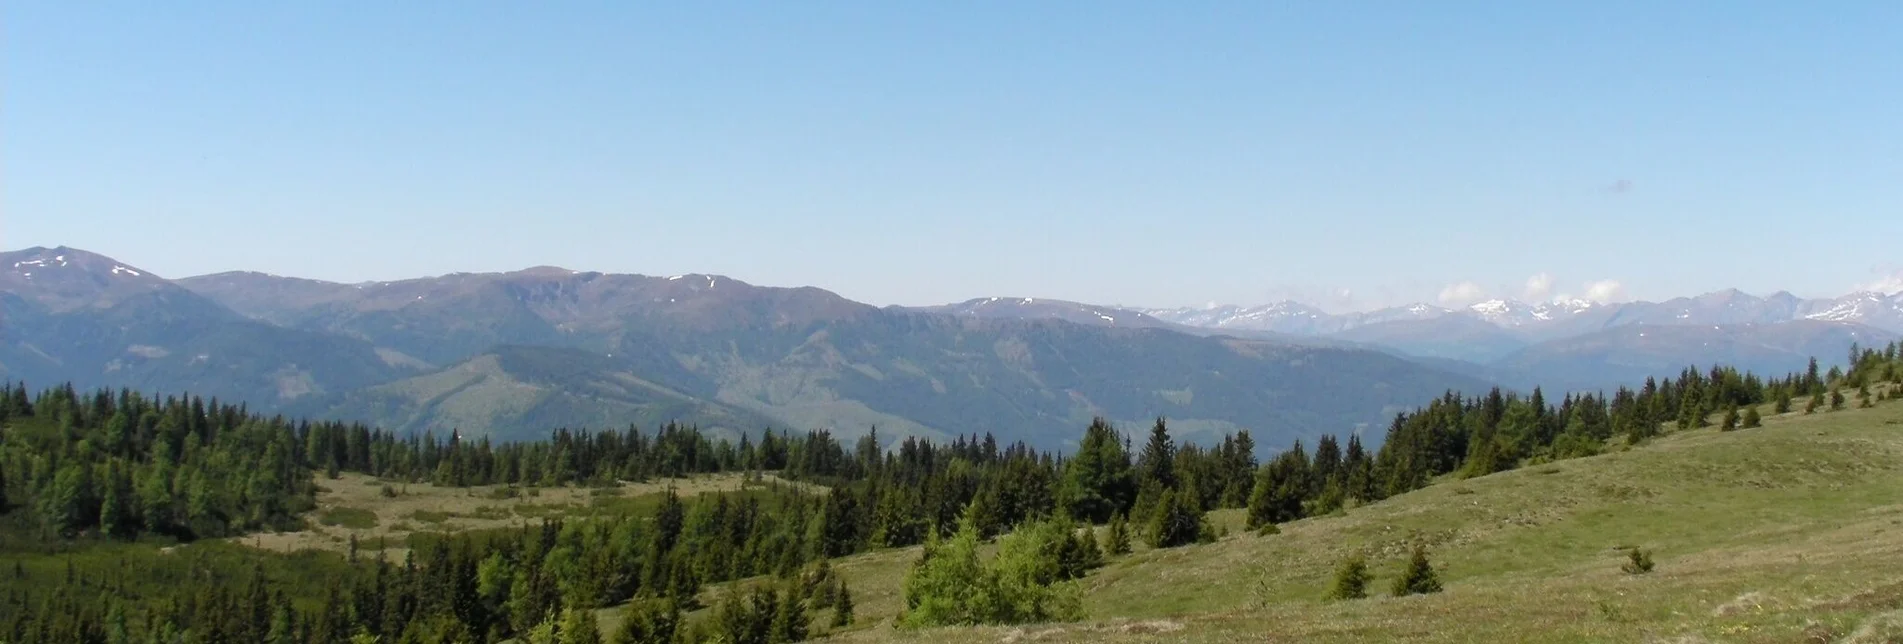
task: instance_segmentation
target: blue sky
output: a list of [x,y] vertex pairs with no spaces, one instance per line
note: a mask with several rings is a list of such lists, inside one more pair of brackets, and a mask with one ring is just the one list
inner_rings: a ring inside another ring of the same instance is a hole
[[1530,293],[1657,299],[1724,288],[1833,296],[1903,269],[1903,2],[1741,2],[745,3],[119,3],[9,2],[0,6],[0,246],[79,246],[173,277],[240,268],[347,282],[543,265],[645,274],[719,273],[762,285],[818,285],[873,304],[928,304],[996,294],[1159,306],[1297,298],[1337,309]]

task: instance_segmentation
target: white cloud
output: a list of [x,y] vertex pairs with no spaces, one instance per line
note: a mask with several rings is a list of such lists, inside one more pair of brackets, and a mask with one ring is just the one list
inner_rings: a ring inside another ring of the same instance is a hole
[[1542,272],[1532,276],[1527,279],[1523,293],[1525,301],[1536,302],[1544,300],[1552,293],[1553,277],[1548,273]]
[[1856,290],[1863,291],[1872,291],[1887,294],[1894,294],[1903,293],[1903,270],[1894,270],[1886,275],[1882,275],[1873,281],[1860,285]]
[[1485,289],[1471,280],[1445,286],[1439,293],[1438,300],[1443,306],[1456,307],[1469,305],[1487,298]]
[[1609,303],[1624,300],[1624,286],[1617,280],[1606,279],[1587,283],[1585,287],[1585,299],[1600,303]]

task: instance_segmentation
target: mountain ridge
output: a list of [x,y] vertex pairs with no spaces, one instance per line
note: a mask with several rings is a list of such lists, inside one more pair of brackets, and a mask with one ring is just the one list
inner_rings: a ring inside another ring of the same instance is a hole
[[[363,421],[395,428],[525,438],[559,425],[611,427],[679,420],[722,430],[827,429],[850,436],[877,426],[883,434],[934,437],[983,432],[1059,448],[1095,416],[1135,425],[1166,415],[1187,441],[1248,427],[1264,448],[1385,423],[1393,413],[1452,389],[1483,390],[1489,383],[1373,349],[1280,342],[1269,334],[1202,332],[1107,306],[1069,312],[1081,321],[1056,319],[1055,313],[990,315],[866,305],[817,287],[766,287],[719,275],[626,275],[545,267],[349,285],[242,271],[171,280],[150,276],[153,297],[117,297],[108,257],[92,266],[62,265],[87,289],[49,289],[41,275],[0,280],[10,313],[0,338],[0,375],[39,382],[69,380],[81,385],[179,390],[251,401],[257,408]],[[1131,322],[1117,328],[1086,323],[1105,316]],[[70,307],[55,314],[40,299]],[[1050,304],[1026,297],[1017,306]]]

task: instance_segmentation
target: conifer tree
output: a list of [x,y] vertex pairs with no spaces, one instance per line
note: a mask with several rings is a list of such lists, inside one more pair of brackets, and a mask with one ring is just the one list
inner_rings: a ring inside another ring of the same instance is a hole
[[1126,515],[1119,513],[1113,517],[1109,527],[1108,542],[1108,552],[1112,555],[1125,555],[1131,553],[1131,537]]
[[597,621],[592,610],[583,608],[572,608],[567,610],[559,630],[562,644],[602,644]]
[[1416,545],[1412,551],[1408,565],[1401,575],[1395,579],[1391,594],[1397,597],[1415,594],[1439,593],[1442,589],[1437,573],[1428,560],[1424,546]]
[[1087,569],[1094,569],[1104,565],[1105,555],[1096,536],[1095,526],[1085,525],[1082,530],[1082,535],[1079,542],[1083,558],[1083,567]]
[[1823,392],[1820,390],[1813,394],[1807,403],[1803,413],[1808,414],[1812,414],[1816,413],[1818,409],[1822,407],[1825,401]]
[[1187,545],[1199,541],[1207,530],[1200,511],[1196,510],[1193,503],[1181,500],[1176,490],[1164,490],[1145,536],[1148,544],[1154,548],[1166,548]]
[[851,625],[854,619],[853,605],[849,589],[842,584],[839,589],[833,605],[833,617],[830,625],[834,628],[839,628]]
[[1745,412],[1742,419],[1742,428],[1757,428],[1761,426],[1761,416],[1756,406],[1750,406]]
[[799,599],[791,588],[777,594],[772,622],[769,628],[768,642],[775,644],[798,642],[805,640],[808,632],[808,620],[805,609],[805,602]]
[[1114,514],[1128,510],[1135,498],[1135,476],[1128,456],[1110,424],[1098,417],[1090,425],[1074,457],[1067,463],[1062,484],[1058,491],[1058,503],[1071,517],[1091,523],[1104,523]]
[[1174,469],[1175,447],[1168,430],[1165,419],[1159,417],[1154,424],[1139,461],[1142,483],[1146,485],[1154,485],[1160,488],[1174,488],[1177,484],[1177,474]]
[[1366,589],[1371,577],[1364,558],[1356,554],[1344,560],[1337,568],[1334,580],[1325,598],[1337,600],[1359,599],[1367,597]]
[[1737,429],[1741,419],[1739,411],[1735,403],[1728,406],[1721,422],[1720,431],[1731,431]]
[[614,640],[614,644],[674,644],[681,619],[680,610],[676,603],[666,600],[638,600],[630,603],[624,611],[624,617]]
[[1845,398],[1840,389],[1833,387],[1830,392],[1830,411],[1839,411],[1844,408]]

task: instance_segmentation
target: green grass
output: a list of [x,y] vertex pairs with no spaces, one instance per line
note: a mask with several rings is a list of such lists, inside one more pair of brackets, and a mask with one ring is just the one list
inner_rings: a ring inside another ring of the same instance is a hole
[[318,515],[318,521],[321,525],[330,526],[338,526],[355,529],[370,529],[378,526],[378,520],[375,513],[365,509],[342,507],[337,507],[321,511]]
[[[845,641],[995,642],[1016,640],[1059,641],[1504,641],[1707,642],[1892,641],[1903,634],[1903,403],[1869,409],[1766,419],[1766,427],[1721,434],[1711,428],[1673,434],[1633,449],[1463,481],[1449,481],[1379,503],[1284,525],[1281,534],[1260,537],[1241,532],[1241,511],[1213,512],[1212,521],[1230,527],[1230,536],[1216,543],[1162,551],[1140,550],[1083,579],[1087,620],[1081,623],[899,631],[889,625],[901,606],[899,584],[917,549],[878,552],[837,562],[854,590],[861,622]],[[1426,544],[1446,590],[1439,594],[1392,599],[1386,593],[1413,543]],[[1366,557],[1373,575],[1372,599],[1343,602],[1321,600],[1337,563],[1355,553]],[[1619,569],[1632,545],[1650,550],[1658,567],[1647,575],[1629,575]]]

